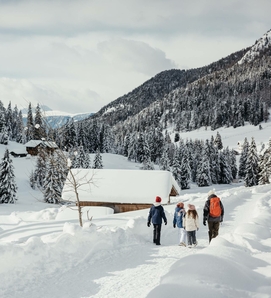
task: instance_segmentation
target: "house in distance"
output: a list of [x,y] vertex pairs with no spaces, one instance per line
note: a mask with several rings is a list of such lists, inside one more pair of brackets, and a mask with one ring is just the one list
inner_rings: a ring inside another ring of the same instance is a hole
[[76,203],[74,180],[77,186],[76,190],[79,194],[80,206],[98,206],[109,207],[113,209],[115,213],[131,211],[150,208],[155,200],[156,196],[162,197],[162,204],[169,204],[171,196],[179,196],[180,189],[171,172],[167,171],[153,170],[133,170],[111,169],[72,169],[68,175],[62,193],[62,200]]
[[40,148],[44,149],[49,152],[53,152],[54,150],[58,148],[58,147],[55,142],[50,141],[38,140],[31,140],[25,144],[26,150],[28,154],[33,155],[37,155],[39,151],[39,147]]

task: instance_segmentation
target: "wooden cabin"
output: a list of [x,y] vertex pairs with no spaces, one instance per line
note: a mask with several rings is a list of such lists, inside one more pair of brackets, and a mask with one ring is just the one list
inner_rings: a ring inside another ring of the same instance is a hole
[[39,148],[43,148],[44,149],[48,152],[52,152],[56,149],[58,148],[58,147],[55,142],[39,140],[32,140],[28,142],[25,145],[27,153],[33,156],[35,156],[38,154],[39,150]]
[[115,213],[131,211],[150,208],[155,200],[156,196],[160,196],[162,199],[162,204],[169,204],[171,196],[178,196],[180,192],[180,189],[171,172],[166,171],[152,170],[148,171],[142,170],[105,169],[72,169],[66,180],[62,194],[63,200],[76,203],[75,191],[72,176],[75,178],[76,183],[82,185],[77,189],[81,206],[98,206],[109,207],[113,209]]

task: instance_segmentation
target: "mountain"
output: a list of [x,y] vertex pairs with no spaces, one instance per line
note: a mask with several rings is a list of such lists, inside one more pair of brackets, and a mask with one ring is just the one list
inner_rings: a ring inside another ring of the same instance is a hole
[[122,140],[125,135],[140,131],[148,132],[153,125],[159,124],[165,129],[171,129],[176,132],[185,131],[190,131],[204,127],[210,127],[214,129],[225,126],[231,126],[235,127],[242,126],[246,121],[254,125],[258,125],[269,117],[268,108],[271,103],[271,88],[270,84],[271,72],[271,29],[260,38],[250,47],[241,50],[204,67],[187,70],[179,70],[175,69],[162,72],[127,94],[118,98],[104,107],[89,119],[85,120],[86,126],[89,121],[95,120],[99,123],[111,125],[117,140]]
[[187,70],[174,69],[161,72],[132,91],[125,95],[117,99],[105,106],[94,115],[94,118],[99,118],[111,125],[113,125],[120,121],[124,121],[129,117],[134,116],[154,102],[162,100],[164,97],[172,91],[178,88],[183,88],[197,80],[209,74],[232,66],[244,56],[248,49],[243,49],[205,67]]
[[[72,114],[60,111],[57,111],[53,110],[47,106],[43,105],[40,106],[42,112],[43,118],[46,122],[48,126],[54,129],[59,128],[63,126],[73,120],[74,122],[81,121],[90,117],[95,113],[88,113]],[[26,124],[28,110],[23,108],[22,112],[24,124]]]

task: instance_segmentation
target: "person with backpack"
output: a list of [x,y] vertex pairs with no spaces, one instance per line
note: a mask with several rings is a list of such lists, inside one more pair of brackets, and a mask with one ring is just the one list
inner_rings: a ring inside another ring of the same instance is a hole
[[184,204],[183,202],[179,202],[176,206],[173,219],[173,226],[175,229],[177,225],[178,230],[179,244],[181,246],[186,246],[186,231],[183,226],[183,218],[184,218],[186,213],[184,208]]
[[203,225],[206,226],[206,222],[208,222],[208,226],[209,230],[208,232],[209,236],[209,242],[210,244],[211,240],[217,236],[219,232],[220,223],[223,222],[224,212],[224,207],[219,197],[218,198],[213,189],[208,192],[208,197],[203,210]]
[[197,244],[196,235],[196,231],[198,231],[199,227],[199,218],[198,214],[194,205],[190,204],[188,204],[188,210],[185,216],[183,221],[184,227],[187,233],[187,237],[188,247],[190,248],[193,246],[191,245],[196,246]]
[[150,227],[152,221],[153,227],[153,243],[155,243],[157,245],[162,245],[160,244],[161,232],[162,221],[163,219],[166,226],[167,224],[167,219],[164,210],[163,206],[161,204],[162,199],[158,196],[157,195],[154,204],[151,206],[148,217],[147,226]]

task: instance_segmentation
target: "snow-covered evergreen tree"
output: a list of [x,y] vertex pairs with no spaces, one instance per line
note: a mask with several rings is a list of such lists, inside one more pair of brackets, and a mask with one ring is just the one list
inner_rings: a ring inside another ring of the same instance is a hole
[[73,168],[83,168],[85,169],[90,167],[90,163],[89,154],[85,152],[85,151],[83,147],[84,146],[80,146],[77,152],[76,153],[73,163]]
[[210,142],[209,149],[209,158],[210,168],[211,180],[213,184],[217,184],[220,175],[219,162],[219,156],[218,149],[214,144],[214,139],[212,135]]
[[7,129],[5,125],[4,125],[2,129],[2,132],[0,134],[0,144],[7,145],[8,145],[9,137]]
[[218,131],[215,139],[214,142],[214,143],[217,147],[219,151],[220,150],[224,148],[223,147],[221,136]]
[[46,133],[46,128],[43,119],[41,111],[39,104],[38,103],[35,111],[34,124],[34,133],[33,131],[34,139],[36,140],[40,140],[43,138],[47,138]]
[[93,168],[96,169],[102,169],[103,167],[102,157],[99,150],[97,150],[94,158],[93,164]]
[[168,148],[166,148],[163,153],[160,161],[159,166],[160,170],[164,170],[168,171],[172,170],[170,168],[170,162],[168,154]]
[[241,155],[239,161],[239,167],[238,174],[239,178],[244,178],[246,174],[246,164],[248,155],[249,147],[249,143],[247,139],[248,138],[245,138],[243,143]]
[[230,150],[230,157],[229,155],[230,161],[230,165],[232,174],[232,178],[235,179],[236,179],[238,171],[236,160],[236,155],[234,150]]
[[190,188],[191,176],[191,171],[189,163],[189,160],[188,151],[186,147],[184,147],[183,153],[183,157],[181,162],[180,173],[180,183],[181,189],[188,189]]
[[181,185],[181,166],[179,156],[179,149],[176,149],[175,152],[173,160],[172,170],[172,174],[174,178],[180,187]]
[[7,132],[9,141],[10,140],[12,140],[12,134],[13,118],[13,114],[11,106],[11,102],[9,102],[8,107],[6,111],[6,120],[5,125]]
[[259,166],[258,161],[259,163],[259,158],[258,156],[256,144],[254,139],[252,136],[251,144],[250,144],[247,158],[246,167],[246,174],[244,180],[247,187],[258,185]]
[[17,186],[15,180],[14,169],[12,161],[9,154],[9,150],[7,148],[4,154],[4,156],[0,165],[0,203],[13,203],[17,200],[16,196],[17,190]]
[[44,201],[47,203],[58,204],[61,199],[62,185],[62,181],[60,181],[59,176],[59,171],[61,170],[58,166],[58,159],[55,158],[54,154],[51,154],[48,159],[47,170],[47,171],[44,178],[43,189]]
[[41,148],[40,148],[37,156],[36,165],[34,172],[34,175],[37,187],[41,188],[42,189],[44,184],[44,180],[46,175],[47,169],[47,164],[48,156],[45,150]]
[[140,132],[138,138],[137,142],[137,146],[136,161],[140,163],[142,163],[143,162],[145,153],[144,148],[144,142],[145,144],[144,136],[143,132]]
[[31,103],[29,103],[27,117],[27,121],[25,130],[26,140],[27,142],[34,139],[34,126],[33,115]]
[[270,183],[271,169],[271,156],[270,145],[269,148],[266,150],[265,151],[263,155],[260,155],[259,160],[259,182],[257,182],[261,185]]
[[232,177],[231,166],[229,158],[229,150],[225,149],[226,150],[220,151],[219,157],[220,175],[218,183],[225,184],[229,184],[231,183],[233,179]]
[[5,115],[6,111],[4,106],[1,100],[0,101],[0,133],[1,133],[4,126],[6,122]]
[[23,121],[22,113],[21,109],[18,114],[17,123],[17,131],[15,137],[16,142],[20,143],[24,143],[26,142],[26,138],[25,133]]
[[130,136],[128,146],[128,154],[127,158],[129,161],[134,160],[135,162],[136,158],[137,146],[136,138],[136,134],[134,133]]
[[209,157],[203,154],[203,155],[200,161],[199,162],[197,169],[196,180],[196,182],[199,187],[208,186],[212,184],[211,180],[210,169],[209,161]]
[[147,138],[145,136],[144,141],[144,153],[143,162],[141,168],[143,170],[154,170],[154,166],[151,160],[151,153],[147,142]]

